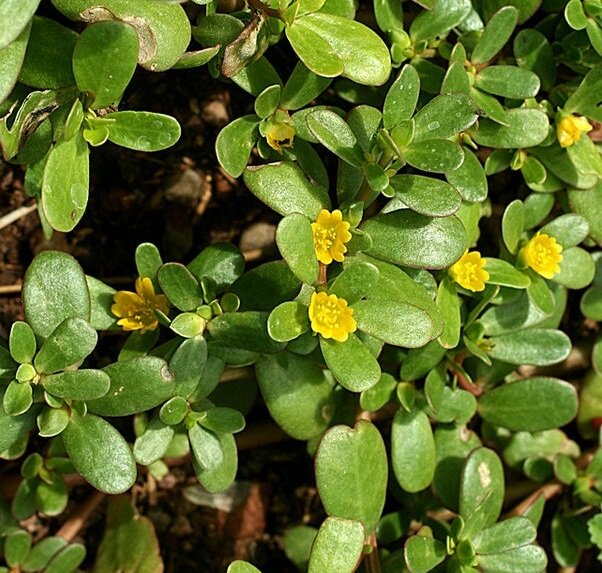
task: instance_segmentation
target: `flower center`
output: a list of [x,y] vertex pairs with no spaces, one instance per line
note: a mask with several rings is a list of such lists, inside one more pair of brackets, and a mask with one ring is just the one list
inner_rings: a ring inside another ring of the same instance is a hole
[[540,243],[534,244],[533,253],[533,257],[535,261],[538,265],[544,265],[549,264],[555,262],[555,255],[549,247]]
[[318,247],[325,250],[328,250],[334,245],[337,238],[336,227],[329,227],[321,226],[314,230],[314,240]]
[[316,314],[316,320],[320,325],[332,328],[338,328],[341,322],[342,308],[338,302],[329,299],[324,302],[321,302],[318,306]]

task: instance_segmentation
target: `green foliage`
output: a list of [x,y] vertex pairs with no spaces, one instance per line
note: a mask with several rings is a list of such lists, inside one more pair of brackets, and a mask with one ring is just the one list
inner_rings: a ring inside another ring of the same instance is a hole
[[[25,319],[10,326],[7,344],[0,342],[0,458],[24,461],[11,508],[0,502],[0,555],[10,570],[70,573],[83,563],[85,548],[51,536],[36,544],[18,522],[38,513],[62,514],[70,500],[67,474],[77,472],[98,490],[115,495],[133,487],[139,463],[155,478],[169,472],[168,458],[189,455],[199,483],[211,494],[227,490],[237,477],[238,455],[234,434],[244,431],[257,390],[275,424],[314,453],[317,490],[327,517],[321,525],[292,529],[285,536],[285,551],[301,571],[335,573],[378,570],[420,572],[542,573],[548,558],[536,539],[551,540],[551,555],[560,567],[574,568],[592,545],[601,550],[602,456],[598,445],[602,406],[602,338],[595,341],[583,382],[570,379],[572,361],[588,354],[580,339],[602,319],[602,161],[599,150],[602,94],[602,10],[595,0],[550,1],[468,0],[375,1],[372,14],[356,20],[353,2],[255,0],[227,15],[216,1],[197,1],[194,23],[182,3],[153,0],[52,0],[62,22],[37,13],[39,0],[5,0],[0,7],[0,149],[4,161],[24,166],[26,191],[36,202],[46,231],[71,232],[84,216],[90,191],[90,153],[107,141],[138,152],[160,152],[176,144],[181,134],[177,120],[161,113],[119,108],[139,65],[151,72],[206,66],[214,79],[227,79],[253,96],[253,105],[219,131],[215,144],[216,159],[230,177],[241,178],[253,195],[281,217],[274,239],[281,258],[246,270],[244,255],[230,243],[214,243],[188,262],[164,261],[157,247],[143,242],[135,252],[136,292],[116,290],[85,274],[73,256],[52,250],[35,255],[22,285]],[[152,525],[122,497],[111,500],[104,536],[92,571],[153,573],[163,568]],[[105,331],[129,330],[115,362],[94,352]],[[228,573],[257,573],[255,566],[236,560]],[[53,440],[44,450],[28,445],[31,433]],[[133,436],[118,419],[135,415]],[[563,428],[575,420],[581,437]],[[511,508],[531,490],[537,493]]]

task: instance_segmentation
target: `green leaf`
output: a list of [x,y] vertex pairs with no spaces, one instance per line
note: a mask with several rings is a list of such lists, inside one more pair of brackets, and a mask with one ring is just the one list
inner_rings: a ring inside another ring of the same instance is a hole
[[198,479],[206,490],[212,493],[224,491],[231,486],[235,478],[238,463],[236,443],[232,434],[220,434],[218,437],[223,453],[223,462],[213,469],[209,470],[201,468],[193,456],[193,463]]
[[7,415],[14,417],[23,414],[29,410],[33,403],[32,394],[32,387],[29,381],[21,382],[14,380],[7,387],[3,397],[3,407]]
[[528,269],[527,273],[530,279],[530,282],[527,288],[530,301],[545,315],[550,316],[554,312],[555,304],[555,300],[554,295],[548,286],[547,281],[538,274]]
[[180,310],[186,312],[193,311],[204,303],[201,292],[201,288],[195,277],[184,265],[177,263],[166,263],[160,267],[157,274],[158,280],[162,290],[172,304]]
[[564,332],[557,330],[533,328],[490,338],[494,346],[489,352],[490,356],[495,359],[518,365],[529,364],[544,366],[556,364],[567,358],[571,349],[571,340]]
[[188,430],[188,435],[190,442],[191,450],[195,460],[202,470],[213,470],[220,466],[224,460],[224,454],[218,434],[198,424],[196,424]]
[[586,110],[595,106],[601,101],[602,79],[602,65],[595,66],[587,73],[577,89],[573,92],[565,103],[564,110],[568,113],[584,113]]
[[198,423],[204,427],[218,434],[223,433],[236,433],[242,431],[245,426],[245,420],[243,414],[233,408],[225,407],[216,407],[210,409],[205,412],[205,417],[200,419]]
[[506,126],[487,119],[480,119],[477,130],[472,133],[474,139],[479,145],[494,148],[512,149],[537,146],[548,136],[549,124],[547,116],[542,112],[538,110],[522,108],[517,108],[506,111]]
[[330,200],[327,192],[322,186],[312,183],[295,163],[289,162],[279,162],[256,167],[249,167],[245,172],[243,178],[246,185],[252,193],[272,209],[283,216],[293,213],[300,213],[314,221],[321,209],[330,209]]
[[412,117],[417,103],[420,90],[420,79],[416,70],[412,65],[406,64],[402,69],[399,75],[390,87],[385,99],[383,111],[383,124],[386,129],[390,129],[404,121],[409,121]]
[[111,122],[106,124],[109,131],[109,140],[118,145],[131,149],[149,152],[162,150],[174,145],[180,137],[181,129],[177,120],[170,116],[152,112],[130,111],[110,113],[106,118]]
[[222,242],[216,242],[203,249],[187,266],[188,270],[200,281],[206,278],[214,282],[217,290],[222,291],[236,281],[243,273],[245,262],[243,255],[237,247],[230,243]]
[[40,410],[34,406],[23,414],[18,416],[12,416],[7,413],[3,405],[4,397],[6,390],[3,388],[0,392],[0,452],[4,452],[20,439],[24,435],[32,429],[35,424],[35,419]]
[[99,398],[103,396],[108,392],[111,381],[108,375],[100,370],[82,369],[83,370],[67,371],[52,375],[45,376],[42,381],[44,389],[52,395],[71,400],[91,400]]
[[253,352],[264,353],[277,352],[282,349],[283,344],[275,341],[268,335],[268,312],[246,311],[247,312],[226,313],[216,317],[208,323],[207,328],[213,339],[225,345]]
[[306,118],[306,122],[311,132],[322,145],[331,151],[336,155],[351,165],[357,167],[361,167],[364,159],[362,150],[357,141],[355,135],[348,124],[336,113],[326,109],[310,112]]
[[377,411],[388,403],[392,399],[393,393],[397,385],[397,382],[393,376],[383,373],[378,383],[371,388],[361,393],[360,400],[360,405],[362,409],[373,412]]
[[81,318],[88,320],[90,316],[90,298],[84,273],[75,259],[71,256],[65,253],[54,251],[45,251],[37,254],[26,272],[23,288],[24,311],[27,321],[37,335],[43,337],[49,336],[59,324],[68,318]]
[[142,243],[137,246],[135,253],[135,259],[137,272],[140,277],[149,277],[155,284],[156,277],[159,269],[163,263],[159,250],[153,243]]
[[435,471],[435,444],[430,421],[424,412],[417,410],[409,412],[402,407],[395,415],[392,425],[391,434],[391,458],[395,476],[400,486],[407,492],[414,493],[425,489],[431,484]]
[[257,568],[246,562],[240,561],[234,561],[228,568],[227,573],[261,573]]
[[[536,147],[530,150],[530,151],[545,167],[552,175],[568,184],[570,188],[579,189],[589,189],[598,183],[598,176],[590,172],[585,172],[577,169],[566,151],[557,145],[552,145],[547,147]],[[597,207],[596,202],[595,193],[591,193],[582,197],[588,197],[592,207]],[[587,214],[580,211],[574,208],[581,215],[588,218]],[[569,192],[572,200],[573,190]]]
[[488,93],[498,96],[516,99],[522,99],[534,97],[538,93],[540,86],[540,81],[538,76],[534,73],[526,69],[507,65],[497,65],[484,68],[475,76],[475,86],[480,89]]
[[291,110],[295,110],[303,108],[321,94],[327,88],[330,83],[330,79],[319,76],[312,72],[300,61],[297,63],[283,89],[281,99],[279,104],[282,109]]
[[5,0],[0,7],[0,49],[4,48],[13,42],[22,32],[30,21],[36,11],[41,0]]
[[344,270],[335,279],[331,284],[329,289],[329,293],[345,299],[351,306],[362,298],[371,294],[378,281],[379,276],[379,272],[376,266],[370,263],[355,260],[349,264],[346,264]]
[[83,416],[73,415],[69,424],[62,434],[64,444],[68,454],[76,470],[94,487],[106,493],[113,494],[122,493],[128,490],[134,483],[137,473],[133,456],[127,443],[118,431],[103,419],[91,414]]
[[316,74],[331,77],[341,75],[357,83],[365,85],[382,85],[389,77],[391,66],[389,51],[384,43],[377,34],[365,26],[354,20],[331,14],[316,12],[299,17],[286,30],[286,34],[293,48],[306,66]]
[[281,220],[276,231],[276,242],[282,256],[291,270],[299,280],[307,284],[312,285],[318,281],[319,263],[315,253],[313,234],[310,222],[307,217],[299,213],[291,213]]
[[423,11],[415,18],[410,26],[410,36],[414,42],[433,39],[438,36],[444,36],[453,28],[459,25],[468,15],[471,9],[471,5],[470,0],[434,0],[432,3],[432,9]]
[[468,202],[475,203],[484,201],[487,197],[488,191],[487,179],[483,167],[475,154],[464,146],[464,161],[458,168],[445,174],[447,180],[460,194],[463,200]]
[[115,289],[107,285],[101,281],[90,276],[86,275],[86,281],[90,296],[91,303],[90,324],[95,330],[106,330],[114,328],[116,324],[117,318],[110,310],[114,302]]
[[89,411],[104,416],[123,416],[145,411],[157,406],[173,395],[175,391],[175,380],[164,360],[153,356],[140,356],[124,362],[117,362],[106,366],[103,370],[111,378],[111,385],[107,394],[99,399],[88,402]]
[[538,75],[543,88],[548,91],[553,87],[556,80],[556,64],[553,49],[546,36],[539,31],[534,29],[522,29],[515,37],[513,44],[514,55],[518,65],[522,68],[530,70]]
[[460,488],[459,513],[464,520],[466,525],[461,535],[463,539],[469,539],[476,533],[494,524],[500,515],[504,498],[504,474],[501,460],[493,450],[482,447],[472,451],[466,460],[462,473]]
[[32,542],[30,535],[25,530],[17,530],[7,534],[4,545],[4,554],[7,564],[12,567],[16,568],[27,559],[28,555],[29,555]]
[[47,374],[63,370],[80,362],[94,350],[98,339],[96,331],[90,326],[88,322],[80,318],[66,318],[48,337],[35,357],[34,364],[38,372]]
[[545,233],[553,237],[562,245],[564,249],[570,249],[585,240],[589,233],[589,224],[585,218],[576,214],[567,213],[558,217],[541,227],[540,232]]
[[434,337],[435,327],[428,313],[417,306],[397,301],[389,301],[382,299],[376,300],[370,298],[354,303],[351,307],[354,311],[354,317],[360,330],[380,340],[392,345],[409,348],[415,348],[423,346]]
[[280,84],[275,84],[264,89],[257,97],[254,104],[254,108],[255,112],[260,118],[265,119],[274,114],[278,107],[280,101],[282,89]]
[[21,321],[17,321],[12,324],[9,339],[9,347],[12,358],[19,363],[31,363],[35,354],[37,345],[34,333],[30,326],[25,322]]
[[456,347],[459,341],[461,325],[461,302],[455,286],[449,277],[445,277],[440,283],[437,293],[436,302],[440,310],[444,320],[444,329],[439,338],[439,342],[442,347],[451,349]]
[[563,259],[560,264],[560,272],[554,276],[553,281],[572,289],[581,289],[586,287],[592,282],[595,272],[595,264],[590,254],[579,247],[573,247],[562,252]]
[[289,560],[293,562],[301,571],[305,571],[308,565],[312,546],[315,540],[318,531],[314,527],[303,525],[298,525],[287,529],[283,538],[284,551]]
[[[59,408],[45,407],[37,418],[37,423],[40,437],[53,437],[62,433],[69,423],[70,419],[70,414],[67,408]],[[60,498],[65,497],[65,502],[55,499],[58,506],[56,513],[62,513],[66,504],[68,496],[66,491],[56,492],[49,490],[46,500],[49,504],[54,497],[53,493],[58,493]],[[48,513],[48,508],[41,509],[43,511]],[[62,482],[56,482],[56,484],[49,485],[57,485]],[[37,491],[41,491],[39,485]]]
[[485,257],[485,268],[489,275],[488,284],[524,289],[530,285],[530,279],[526,274],[518,270],[509,263],[503,260]]
[[33,88],[44,89],[55,89],[73,85],[75,82],[71,65],[74,48],[78,38],[78,34],[53,20],[39,16],[33,16],[31,30],[27,49],[19,77],[19,82]]
[[523,573],[539,573],[546,570],[547,562],[546,554],[543,548],[535,545],[527,545],[509,551],[488,555],[479,556],[479,565],[482,569],[484,573],[513,573],[520,570]]
[[62,537],[46,537],[37,543],[32,549],[27,559],[23,564],[23,570],[28,572],[42,570],[59,551],[66,547],[67,543]]
[[516,199],[507,206],[502,217],[502,233],[505,245],[512,254],[516,254],[519,242],[522,236],[524,229],[524,208],[522,200]]
[[460,258],[466,247],[466,235],[463,224],[455,216],[432,219],[406,210],[402,210],[378,215],[363,223],[360,228],[369,234],[374,242],[369,252],[373,256],[393,263],[411,267],[438,269],[448,267]]
[[345,68],[344,63],[335,50],[322,36],[301,24],[297,23],[286,28],[285,32],[287,38],[293,49],[305,66],[314,73],[320,76],[330,78],[339,76],[344,72]]
[[436,96],[419,111],[414,117],[415,127],[414,140],[446,139],[465,130],[477,121],[476,106],[466,94],[456,93]]
[[446,217],[458,211],[461,205],[461,198],[457,191],[450,185],[440,180],[419,175],[395,175],[390,180],[390,186],[397,197],[412,210],[423,215],[434,217]]
[[103,538],[100,544],[92,572],[97,573],[112,573],[119,571],[130,573],[155,573],[163,569],[163,562],[160,555],[159,544],[152,522],[149,518],[137,514],[127,496],[110,498],[107,514],[107,519]]
[[255,145],[258,135],[259,118],[255,115],[245,115],[234,120],[224,127],[217,136],[216,143],[216,152],[219,163],[225,169],[227,173],[233,177],[239,177],[244,171],[250,156],[252,150]]
[[148,425],[143,434],[136,438],[133,450],[134,457],[138,463],[147,466],[163,457],[174,436],[174,428],[166,424],[158,418],[154,418]]
[[335,378],[342,386],[352,392],[361,392],[370,388],[378,382],[381,374],[380,366],[368,348],[355,334],[351,333],[346,342],[340,342],[320,337],[320,345],[325,362]]
[[102,10],[95,10],[88,0],[53,0],[54,7],[72,20],[91,22],[106,20],[108,11],[112,20],[122,21],[136,29],[140,46],[138,61],[143,67],[151,71],[164,71],[175,65],[186,51],[191,39],[191,26],[183,6],[152,0],[103,0]]
[[181,397],[188,398],[198,385],[207,362],[207,344],[205,340],[202,336],[198,335],[185,340],[181,343],[172,355],[169,361],[169,369],[175,377],[176,390],[176,395]]
[[269,335],[275,340],[279,342],[286,342],[293,340],[309,330],[310,326],[307,306],[295,301],[288,301],[277,306],[270,314],[267,325]]
[[420,535],[414,535],[408,538],[404,546],[404,557],[410,573],[427,573],[435,568],[439,564],[443,562],[447,554],[444,544],[438,540],[433,538]]
[[87,92],[91,97],[91,109],[100,109],[119,101],[132,77],[136,68],[138,57],[138,38],[133,26],[120,22],[108,20],[95,23],[84,30],[78,40],[73,53],[73,71],[78,88],[83,92]]
[[515,549],[519,547],[527,545],[535,541],[537,533],[537,530],[530,520],[524,517],[511,517],[477,533],[472,539],[476,552],[480,555],[494,554]]
[[[0,105],[10,96],[16,83],[23,63],[30,34],[31,26],[26,26],[16,38],[6,46],[0,47]],[[0,45],[1,43],[1,35],[0,37]],[[0,28],[0,35],[2,31]]]
[[518,10],[513,6],[505,6],[499,10],[491,17],[471,55],[471,62],[474,64],[482,64],[493,58],[504,46],[510,38],[516,26],[518,19]]
[[443,139],[433,139],[431,140],[417,141],[412,143],[403,153],[404,159],[412,166],[422,170],[437,173],[444,173],[451,172],[460,167],[464,160],[464,150],[456,143]]
[[71,139],[58,142],[50,152],[45,166],[42,187],[42,208],[47,221],[55,230],[67,232],[73,229],[82,217],[87,205],[89,188],[89,148],[83,137],[80,133]]
[[86,552],[85,548],[82,544],[74,543],[69,545],[54,557],[43,573],[74,573],[85,558]]
[[516,431],[528,431],[533,432],[555,428],[565,425],[573,419],[577,412],[577,397],[575,389],[571,384],[555,378],[540,377],[521,380],[505,384],[483,394],[479,400],[479,412],[483,419],[491,423]]
[[269,356],[262,357],[256,364],[257,379],[261,393],[271,416],[286,433],[298,440],[307,440],[322,433],[327,427],[334,412],[333,379],[329,372],[310,360],[288,352],[282,352]]
[[368,422],[361,420],[356,424],[354,429],[341,425],[335,426],[326,432],[320,443],[316,457],[315,466],[317,487],[326,512],[330,516],[362,522],[367,533],[373,529],[380,518],[385,499],[387,476],[387,456],[382,437],[376,427]]
[[352,521],[335,517],[328,517],[322,524],[315,539],[310,556],[308,573],[353,573],[356,569],[360,560],[364,543],[364,526],[358,521]]

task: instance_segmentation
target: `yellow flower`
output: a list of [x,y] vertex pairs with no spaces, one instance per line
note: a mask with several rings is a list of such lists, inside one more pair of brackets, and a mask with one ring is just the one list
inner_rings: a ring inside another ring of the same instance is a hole
[[560,268],[559,264],[563,258],[561,254],[563,247],[557,243],[556,239],[544,233],[536,233],[521,250],[519,254],[520,259],[536,272],[545,278],[552,279],[555,274],[560,272]]
[[557,124],[557,136],[560,146],[567,149],[580,139],[582,133],[586,133],[592,130],[593,128],[586,118],[571,114],[563,117]]
[[309,316],[312,330],[327,339],[333,339],[339,342],[345,342],[348,338],[349,333],[355,332],[357,328],[356,322],[353,316],[353,309],[349,308],[346,300],[335,295],[322,292],[318,293],[314,292],[311,297],[309,309]]
[[486,262],[478,251],[470,252],[466,251],[459,260],[450,267],[449,272],[454,281],[464,288],[473,292],[479,292],[484,290],[485,284],[489,278],[489,273],[484,268]]
[[267,142],[269,146],[281,154],[282,148],[292,147],[296,131],[290,124],[278,122],[270,125],[267,130],[266,135]]
[[351,240],[352,236],[349,231],[350,223],[343,221],[341,211],[337,209],[331,213],[324,208],[318,215],[316,222],[311,224],[316,255],[319,261],[324,264],[328,265],[334,260],[340,262],[344,260],[344,254],[347,250],[344,244]]
[[136,293],[128,291],[118,291],[114,296],[114,303],[111,308],[112,313],[119,318],[117,324],[123,327],[124,331],[130,331],[141,330],[142,332],[154,330],[158,325],[158,320],[155,314],[155,310],[159,310],[164,313],[168,313],[167,300],[164,295],[156,295],[154,289],[151,279],[147,277],[138,277],[135,284]]

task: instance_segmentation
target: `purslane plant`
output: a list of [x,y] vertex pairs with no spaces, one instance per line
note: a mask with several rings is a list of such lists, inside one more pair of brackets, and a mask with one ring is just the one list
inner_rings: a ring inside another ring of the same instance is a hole
[[[0,456],[22,462],[20,484],[10,506],[0,503],[0,552],[8,567],[31,571],[75,571],[84,559],[84,547],[51,536],[32,547],[29,535],[15,522],[38,512],[51,516],[62,513],[70,496],[65,476],[76,471],[95,488],[111,494],[126,492],[138,478],[137,463],[159,478],[169,472],[168,459],[189,454],[200,483],[209,492],[225,491],[235,480],[238,460],[234,434],[244,430],[247,411],[228,382],[234,369],[249,368],[244,384],[258,391],[275,423],[315,454],[316,484],[327,519],[302,535],[288,534],[284,545],[300,570],[314,573],[377,572],[542,573],[549,558],[537,542],[538,527],[550,530],[552,558],[562,567],[577,567],[586,548],[602,545],[602,455],[598,447],[602,413],[602,343],[593,344],[590,370],[581,386],[558,376],[577,342],[565,334],[567,310],[577,301],[585,318],[602,321],[600,112],[602,73],[599,1],[575,0],[540,3],[497,0],[375,1],[373,19],[386,38],[357,20],[353,2],[253,1],[234,14],[219,13],[215,2],[202,3],[192,24],[183,5],[159,0],[52,0],[52,5],[66,18],[85,23],[74,30],[36,12],[40,0],[6,1],[0,9],[0,146],[5,160],[26,165],[25,188],[37,201],[46,232],[72,230],[84,213],[88,195],[88,148],[109,141],[140,151],[156,151],[175,144],[181,129],[166,115],[117,109],[138,64],[153,72],[206,65],[214,77],[228,78],[255,98],[253,112],[231,121],[216,138],[216,156],[225,172],[244,181],[250,192],[282,217],[274,236],[281,258],[247,270],[240,250],[226,242],[208,246],[187,264],[163,261],[156,246],[143,242],[136,251],[134,290],[117,291],[87,274],[72,256],[48,250],[35,257],[22,284],[25,319],[12,325],[7,345],[0,343]],[[128,333],[116,361],[95,369],[93,351],[107,329]],[[119,500],[112,507],[97,564],[109,560],[116,527],[135,518]],[[292,59],[288,69],[276,70],[270,61],[272,46],[281,42]],[[129,442],[110,420],[132,416],[135,437]],[[236,560],[228,573],[258,573],[254,565]],[[34,433],[51,441],[43,452],[28,441]],[[57,49],[42,62],[41,49],[49,37]],[[148,542],[148,527],[133,534]],[[566,426],[576,418],[580,436]],[[552,522],[541,521],[546,503]],[[187,51],[192,36],[201,49]]]

